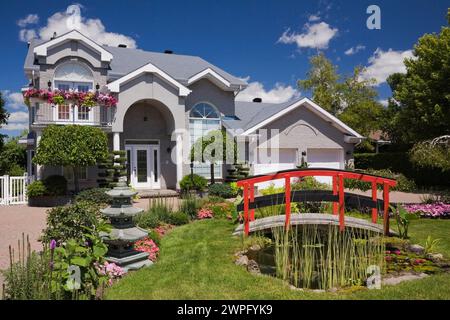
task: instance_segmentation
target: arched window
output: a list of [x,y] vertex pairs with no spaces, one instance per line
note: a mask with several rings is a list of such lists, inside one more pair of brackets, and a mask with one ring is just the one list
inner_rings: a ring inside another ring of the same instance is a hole
[[[190,140],[192,146],[196,141],[212,131],[221,129],[221,119],[220,114],[215,107],[208,103],[202,102],[195,105],[191,110],[189,116],[189,120]],[[195,173],[209,179],[210,177],[210,165],[207,163],[195,163],[193,169]],[[222,178],[222,165],[214,165],[215,173],[214,171],[215,178]]]
[[[55,71],[53,80],[55,89],[65,91],[72,90],[82,92],[87,92],[93,90],[93,85],[94,81],[92,72],[88,67],[83,64],[76,62],[67,62],[58,66]],[[59,121],[65,121],[88,122],[93,119],[91,108],[80,106],[74,107],[72,111],[70,105],[60,105],[55,110],[55,119]]]

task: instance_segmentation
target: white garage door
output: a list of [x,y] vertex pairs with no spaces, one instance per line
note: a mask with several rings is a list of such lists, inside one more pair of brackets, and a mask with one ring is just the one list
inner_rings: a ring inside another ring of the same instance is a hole
[[[309,168],[321,168],[340,169],[344,169],[343,153],[343,149],[307,149],[307,160]],[[323,183],[327,183],[331,184],[332,180],[331,178],[323,177],[316,177],[317,180]]]
[[[270,163],[267,163],[266,159],[268,154],[266,149],[260,148],[258,154],[258,163],[254,165],[254,174],[259,175],[277,172],[279,171],[292,169],[296,168],[297,160],[297,149],[285,148],[278,149],[279,152],[278,161],[275,156],[270,157]],[[268,187],[271,183],[259,183],[261,184],[256,184],[259,189],[263,189]],[[281,180],[277,181],[272,182],[277,187],[284,186],[284,181]],[[263,155],[267,155],[265,159]]]

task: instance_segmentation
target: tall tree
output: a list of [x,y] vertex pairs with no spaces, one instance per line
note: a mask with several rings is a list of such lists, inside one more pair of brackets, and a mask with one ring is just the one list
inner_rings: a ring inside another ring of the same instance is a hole
[[106,134],[100,129],[95,127],[75,125],[60,126],[56,125],[50,125],[43,130],[42,137],[36,151],[36,154],[33,160],[36,164],[45,165],[70,167],[73,171],[75,192],[79,192],[79,181],[78,176],[80,168],[95,165],[104,160],[108,157],[108,146]]
[[307,73],[307,78],[303,80],[299,80],[298,83],[299,88],[308,91],[312,91],[312,99],[323,108],[334,115],[338,114],[341,110],[340,84],[338,82],[340,78],[335,65],[322,53],[310,58],[310,69]]
[[[0,91],[0,129],[4,123],[5,124],[6,124],[9,116],[9,113],[6,111],[5,106],[5,102],[2,96],[2,94]],[[4,135],[0,134],[0,150],[2,150],[4,143],[3,141]]]
[[312,91],[312,99],[322,107],[339,118],[347,124],[363,135],[367,136],[372,132],[381,128],[380,119],[383,114],[383,107],[377,100],[378,96],[377,92],[374,88],[375,81],[372,79],[364,79],[362,76],[363,68],[359,67],[354,68],[353,74],[349,75],[340,75],[336,66],[321,52],[319,55],[313,56],[310,60],[311,67],[305,80],[299,80],[298,84],[301,89]]
[[381,126],[380,122],[383,114],[383,107],[377,100],[378,94],[373,86],[376,82],[372,79],[363,79],[361,75],[364,69],[360,67],[355,67],[353,75],[346,77],[344,82],[341,86],[341,92],[343,107],[342,106],[343,111],[338,115],[339,119],[347,124],[361,134],[365,136],[369,136],[371,132],[378,130]]
[[[388,80],[393,92],[393,97],[390,102],[388,109],[391,120],[387,123],[386,127],[393,139],[399,142],[410,144],[444,135],[450,135],[450,26],[442,28],[440,33],[426,34],[420,38],[414,48],[413,58],[405,59],[406,73],[401,75],[397,74],[391,75]],[[450,25],[450,10],[448,16]]]

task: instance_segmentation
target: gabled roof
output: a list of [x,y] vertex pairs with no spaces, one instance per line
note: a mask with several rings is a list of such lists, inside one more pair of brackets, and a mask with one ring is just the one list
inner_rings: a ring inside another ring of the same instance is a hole
[[161,78],[174,87],[179,89],[179,96],[187,96],[191,91],[183,85],[163,71],[158,68],[151,63],[145,65],[112,82],[107,85],[108,89],[112,92],[120,92],[120,85],[124,84],[131,80],[136,78],[143,74],[147,73],[151,73],[156,74]]
[[[223,78],[216,83],[220,84],[220,82],[229,83],[231,89],[237,90],[245,88],[247,84],[245,81],[233,76],[225,71],[197,56],[194,56],[145,51],[140,49],[124,48],[101,45],[101,47],[112,55],[112,59],[110,63],[110,69],[108,72],[109,80],[115,80],[122,77],[135,70],[149,63],[163,71],[182,84],[186,86],[195,82],[191,78],[195,79],[200,74],[208,70],[207,74],[202,75],[207,77],[214,75],[210,80],[214,78],[217,80]],[[39,70],[39,65],[35,64],[35,58],[34,49],[49,42],[38,39],[31,40],[24,66],[25,70]]]
[[76,30],[72,30],[58,37],[45,42],[40,44],[33,49],[33,53],[39,56],[47,56],[48,49],[56,46],[59,44],[72,40],[77,40],[83,42],[101,55],[101,61],[105,62],[109,62],[113,59],[113,55],[107,50],[103,47]]
[[226,119],[223,121],[226,126],[231,129],[241,129],[244,131],[241,135],[248,135],[253,133],[257,130],[278,119],[295,109],[303,106],[323,119],[330,122],[338,129],[345,134],[355,137],[359,139],[365,138],[340,120],[326,111],[311,100],[307,98],[300,98],[279,104],[246,102],[236,101],[235,105],[236,115],[239,119]]
[[218,86],[226,90],[231,88],[231,83],[224,78],[219,74],[210,68],[208,68],[194,75],[188,79],[188,85],[190,85],[200,80],[205,78],[216,84]]

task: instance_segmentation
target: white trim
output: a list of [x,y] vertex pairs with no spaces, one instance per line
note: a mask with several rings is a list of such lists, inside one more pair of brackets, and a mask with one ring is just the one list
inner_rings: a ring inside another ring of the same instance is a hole
[[120,86],[125,83],[145,73],[152,73],[156,74],[173,86],[179,89],[179,96],[185,96],[189,95],[191,91],[166,73],[151,63],[149,63],[139,68],[116,80],[107,85],[107,88],[112,92],[116,93],[120,92]]
[[190,85],[204,78],[208,79],[217,85],[222,88],[229,89],[230,89],[231,85],[232,84],[216,72],[210,68],[206,68],[206,69],[194,75],[190,78],[188,80],[188,85]]
[[307,98],[304,98],[296,102],[291,105],[268,118],[259,123],[251,128],[245,131],[242,135],[246,136],[272,122],[306,103],[307,106],[310,106],[311,110],[322,118],[330,121],[334,123],[338,129],[345,132],[350,134],[360,139],[364,139],[364,137],[352,129],[340,120],[322,108],[311,100]]
[[66,41],[75,40],[81,41],[85,43],[96,51],[101,54],[101,61],[106,62],[111,62],[114,56],[108,51],[98,44],[85,36],[76,30],[73,30],[61,36],[46,42],[40,45],[35,47],[33,51],[36,55],[46,57],[48,53],[48,49]]

